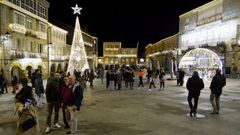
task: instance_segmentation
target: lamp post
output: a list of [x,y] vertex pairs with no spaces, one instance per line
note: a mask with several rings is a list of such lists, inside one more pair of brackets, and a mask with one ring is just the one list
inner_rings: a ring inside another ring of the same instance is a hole
[[4,67],[5,63],[4,50],[4,42],[8,40],[10,35],[10,34],[11,33],[7,32],[2,36],[1,37],[1,41],[0,39],[2,46],[2,57],[1,66],[1,70],[2,74],[5,67],[5,65]]
[[48,76],[50,76],[50,54],[49,56],[50,52],[50,47],[52,44],[53,43],[49,43],[47,46],[47,52],[48,66]]

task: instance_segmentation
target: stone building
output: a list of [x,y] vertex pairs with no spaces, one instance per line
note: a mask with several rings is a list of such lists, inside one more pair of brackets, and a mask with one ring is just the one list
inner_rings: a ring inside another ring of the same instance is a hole
[[122,67],[123,65],[136,66],[137,64],[138,59],[137,58],[137,47],[135,48],[122,48],[122,43],[120,42],[104,42],[103,45],[103,56],[102,61],[103,65],[107,68],[118,67]]
[[[222,63],[220,67],[215,68],[221,68],[225,74],[235,76],[239,75],[240,71],[240,52],[239,48],[240,42],[240,0],[214,0],[210,2],[197,8],[183,14],[179,16],[179,32],[176,36],[177,44],[171,48],[173,53],[171,54],[177,55],[177,66],[182,65],[181,61],[184,56],[188,52],[196,48],[201,48],[208,49],[205,53],[197,54],[193,54],[198,56],[199,60],[198,64],[196,64],[196,56],[190,59],[195,59],[192,64],[188,63],[184,68],[200,68],[203,66],[199,63],[209,63],[210,60],[208,61],[205,54],[211,52],[214,56],[218,56],[218,60]],[[162,47],[161,49],[159,44],[164,44],[163,39],[157,43],[153,44],[149,44],[145,49],[147,57],[153,59],[154,65],[148,58],[148,66],[150,67],[149,62],[156,67],[156,59],[160,61],[159,65],[166,69],[165,65],[166,61],[161,55],[165,51],[169,52],[169,49]],[[198,50],[193,52],[199,52]],[[207,54],[209,56],[212,54]],[[204,54],[201,56],[199,55]]]

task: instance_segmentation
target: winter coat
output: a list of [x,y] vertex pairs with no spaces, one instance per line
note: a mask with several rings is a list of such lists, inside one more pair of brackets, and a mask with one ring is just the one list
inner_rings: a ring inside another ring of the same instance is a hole
[[79,83],[75,83],[75,85],[73,87],[73,97],[74,105],[77,106],[77,109],[79,112],[83,98],[83,89],[80,85]]
[[188,79],[187,84],[188,85],[186,85],[189,92],[189,95],[193,96],[196,97],[194,96],[198,96],[200,95],[200,91],[204,88],[204,84],[202,79],[198,77],[192,77]]
[[89,75],[89,80],[90,82],[94,80],[95,76],[94,77],[94,72],[91,72]]
[[35,92],[37,95],[45,93],[44,92],[43,82],[42,78],[36,78],[35,81]]
[[59,84],[58,80],[50,79],[49,80],[47,83],[46,90],[46,98],[48,103],[57,103],[59,99],[58,97],[59,95]]
[[225,76],[224,76],[220,74],[216,74],[213,78],[210,86],[211,92],[213,94],[217,94],[215,95],[220,96],[222,93],[222,89],[226,84],[226,80]]
[[[16,111],[18,112],[17,125],[17,131],[16,135],[39,135],[40,133],[39,127],[39,123],[37,117],[37,113],[35,108],[32,104],[29,109],[25,110],[24,108],[24,104],[20,102],[16,102]],[[21,124],[25,121],[31,118],[32,118],[32,116],[36,118],[37,123],[38,124],[33,127],[25,131],[23,131],[22,127],[21,129]]]
[[179,79],[183,79],[185,75],[185,72],[181,70],[179,72]]
[[144,72],[143,71],[139,71],[138,74],[139,78],[140,76],[143,77],[144,76]]
[[117,75],[116,79],[118,84],[121,84],[123,75],[122,72],[118,72]]

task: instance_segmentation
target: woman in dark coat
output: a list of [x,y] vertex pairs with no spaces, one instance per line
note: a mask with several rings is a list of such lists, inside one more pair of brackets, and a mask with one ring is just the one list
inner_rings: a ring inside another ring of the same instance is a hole
[[[200,95],[200,91],[204,88],[204,84],[202,79],[200,78],[199,77],[197,70],[196,72],[195,70],[191,78],[188,79],[187,84],[187,88],[189,92],[188,95],[188,101],[190,109],[190,114],[191,118],[193,113],[195,117],[196,113],[196,112],[198,104],[198,100]],[[193,98],[194,100],[194,105],[193,107],[192,100]]]
[[[27,85],[28,83],[28,82],[27,78],[23,78],[21,81],[21,82],[23,86],[21,90],[17,93],[15,97],[16,101],[15,106],[16,104],[16,110],[18,114],[17,123],[17,135],[39,135],[39,127],[37,115],[36,106],[36,101],[33,96],[32,88]],[[23,130],[22,126],[21,126],[23,122],[33,117],[34,117],[36,121],[37,124],[29,129],[27,130]]]

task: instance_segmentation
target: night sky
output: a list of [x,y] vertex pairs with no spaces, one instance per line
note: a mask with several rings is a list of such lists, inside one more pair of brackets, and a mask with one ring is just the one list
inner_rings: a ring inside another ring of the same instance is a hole
[[71,7],[73,7],[77,4],[82,7],[80,19],[81,28],[86,31],[95,36],[99,38],[99,54],[102,55],[102,42],[107,41],[118,41],[122,42],[122,47],[135,47],[139,41],[139,51],[144,52],[145,46],[149,43],[154,43],[162,39],[175,34],[179,32],[179,15],[180,15],[202,5],[211,1],[212,0],[47,0],[50,2],[49,17],[50,22],[58,21],[74,26],[75,24],[75,16]]

